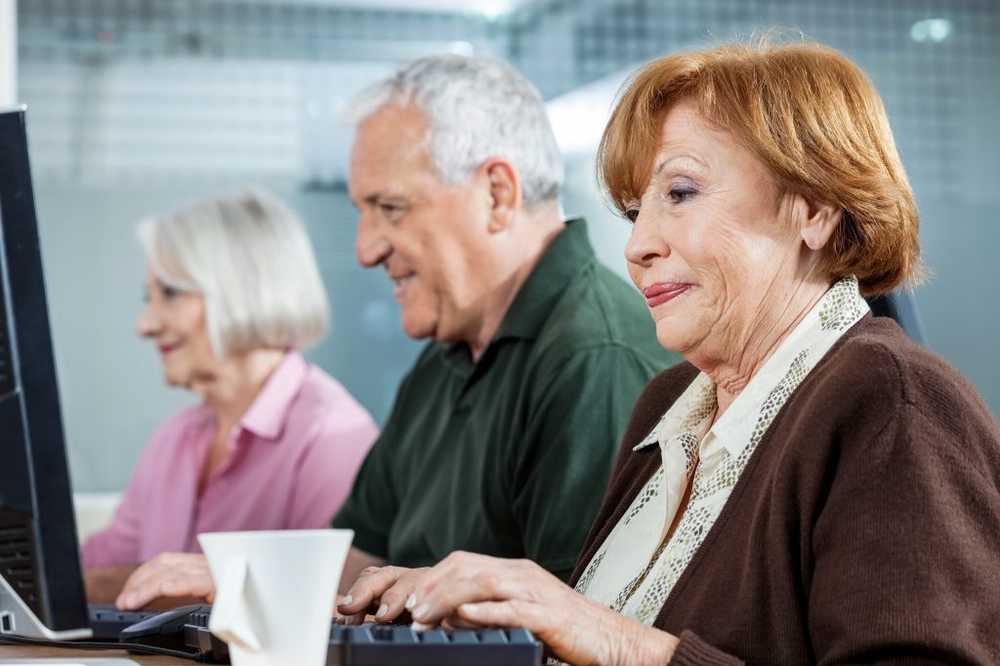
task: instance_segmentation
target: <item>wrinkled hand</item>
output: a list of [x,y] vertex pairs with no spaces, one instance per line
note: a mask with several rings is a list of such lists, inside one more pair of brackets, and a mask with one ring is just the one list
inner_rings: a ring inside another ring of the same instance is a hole
[[343,624],[359,624],[365,620],[366,614],[373,613],[377,622],[390,622],[398,618],[405,611],[405,603],[412,593],[417,580],[431,569],[427,568],[409,568],[390,566],[365,568],[348,591],[347,595],[338,599],[336,622]]
[[671,659],[678,640],[668,633],[644,626],[582,596],[538,565],[528,560],[509,560],[458,552],[450,555],[436,566],[420,575],[405,606],[410,611],[417,629],[439,625],[511,627],[526,627],[559,659],[574,664],[665,664]]
[[161,597],[205,597],[210,603],[214,596],[215,590],[207,560],[204,555],[185,553],[162,553],[138,568],[127,580],[115,603],[118,608],[125,610],[135,610],[146,606],[152,601]]

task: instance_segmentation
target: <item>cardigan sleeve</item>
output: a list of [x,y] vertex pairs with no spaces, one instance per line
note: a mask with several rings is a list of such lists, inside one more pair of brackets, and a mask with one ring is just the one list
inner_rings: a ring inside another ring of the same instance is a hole
[[[996,595],[995,581],[1000,579],[1000,499],[994,464],[983,464],[982,455],[993,455],[995,436],[987,422],[982,429],[960,420],[976,415],[964,410],[942,417],[935,410],[904,403],[875,440],[843,447],[828,499],[816,521],[812,540],[815,558],[806,612],[816,664],[991,663],[1000,619],[1000,596]],[[671,664],[677,666],[728,666],[744,663],[705,642],[692,631],[683,631]]]
[[975,428],[976,412],[954,405],[903,402],[883,432],[871,443],[844,448],[826,504],[816,522],[812,539],[815,557],[809,593],[808,622],[818,664],[926,662],[951,663],[988,663],[992,659],[1000,615],[1000,599],[994,584],[1000,577],[1000,499],[994,465],[979,464],[981,455],[992,456],[996,443],[987,423],[982,429]]
[[691,631],[685,630],[679,636],[679,642],[673,656],[670,661],[671,666],[742,666],[743,661],[708,644]]

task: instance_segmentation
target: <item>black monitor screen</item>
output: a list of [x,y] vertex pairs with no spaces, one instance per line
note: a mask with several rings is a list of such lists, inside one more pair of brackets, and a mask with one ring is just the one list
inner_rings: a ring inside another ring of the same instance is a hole
[[0,521],[0,575],[45,626],[56,632],[88,626],[63,434],[27,148],[24,110],[0,112],[0,313]]

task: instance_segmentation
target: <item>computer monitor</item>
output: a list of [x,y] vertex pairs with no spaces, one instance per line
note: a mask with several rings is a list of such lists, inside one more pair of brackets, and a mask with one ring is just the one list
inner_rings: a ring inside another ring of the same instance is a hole
[[49,322],[26,139],[25,108],[0,112],[0,451],[0,632],[65,640],[91,636],[82,579]]

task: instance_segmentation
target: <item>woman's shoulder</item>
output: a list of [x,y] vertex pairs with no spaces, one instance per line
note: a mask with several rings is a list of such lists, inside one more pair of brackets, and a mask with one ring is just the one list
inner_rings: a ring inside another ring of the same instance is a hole
[[159,424],[155,430],[151,439],[151,444],[168,443],[187,438],[187,434],[190,430],[205,427],[212,419],[211,410],[203,403],[196,403],[185,407],[169,416]]
[[895,421],[901,427],[915,433],[914,422],[921,421],[921,431],[936,432],[948,439],[977,440],[994,449],[1000,441],[1000,427],[976,389],[960,372],[938,355],[912,340],[890,319],[869,316],[864,318],[842,337],[803,384],[795,402],[813,424],[850,424],[853,431],[881,432]]
[[195,403],[174,413],[161,422],[155,429],[141,453],[137,462],[136,471],[151,466],[155,468],[162,467],[162,460],[175,458],[179,447],[192,446],[199,440],[197,435],[210,425],[213,417],[208,407],[202,403]]
[[368,411],[348,390],[343,384],[321,368],[311,363],[307,363],[306,370],[300,389],[289,409],[289,423],[294,422],[314,430],[328,433],[349,430],[375,428],[374,421]]
[[919,407],[936,408],[985,407],[975,387],[955,368],[937,354],[909,338],[894,321],[881,317],[866,317],[847,333],[822,362],[824,372],[829,378],[860,389],[867,388],[866,393],[875,392],[893,397],[903,403]]

